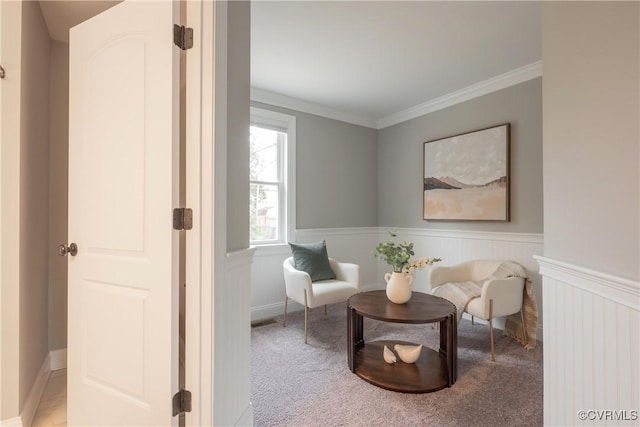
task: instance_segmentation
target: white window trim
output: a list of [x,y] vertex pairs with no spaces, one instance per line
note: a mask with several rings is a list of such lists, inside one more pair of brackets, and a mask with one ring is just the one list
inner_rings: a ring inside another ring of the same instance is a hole
[[[251,246],[263,247],[270,246],[287,245],[289,241],[295,241],[296,219],[296,189],[295,185],[296,179],[296,117],[290,115],[255,107],[250,107],[250,124],[253,126],[261,126],[273,127],[281,130],[287,134],[287,140],[285,148],[281,154],[283,158],[282,164],[287,167],[281,172],[283,176],[282,182],[284,186],[284,192],[281,193],[281,198],[287,197],[284,203],[285,208],[282,212],[285,217],[280,219],[280,225],[284,224],[282,239],[275,242],[268,242],[250,241]],[[283,202],[282,198],[279,202]]]

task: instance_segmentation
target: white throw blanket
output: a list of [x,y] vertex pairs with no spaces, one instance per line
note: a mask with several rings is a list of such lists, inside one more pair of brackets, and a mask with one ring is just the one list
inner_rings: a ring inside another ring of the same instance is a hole
[[491,279],[503,279],[511,277],[520,277],[525,279],[525,285],[523,291],[523,301],[522,308],[525,320],[526,337],[522,335],[521,318],[519,312],[506,317],[504,334],[519,341],[527,350],[536,347],[537,327],[537,307],[533,293],[532,282],[523,266],[513,261],[507,261],[500,264],[490,276],[480,281],[455,282],[447,283],[436,288],[433,294],[451,301],[456,306],[459,324],[463,312],[470,300],[480,296],[483,283]]
[[433,295],[446,299],[455,305],[457,313],[457,324],[460,324],[464,311],[469,301],[481,295],[483,281],[450,282],[437,287],[433,292]]

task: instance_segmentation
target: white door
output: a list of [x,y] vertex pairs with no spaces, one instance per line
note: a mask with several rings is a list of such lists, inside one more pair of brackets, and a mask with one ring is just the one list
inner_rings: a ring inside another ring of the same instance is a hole
[[69,219],[69,243],[77,243],[78,253],[68,259],[68,424],[88,426],[104,425],[155,426],[176,424],[178,419],[172,416],[172,396],[178,389],[178,232],[172,229],[172,209],[178,206],[178,167],[179,49],[173,45],[173,24],[179,22],[179,4],[171,1],[126,1],[71,29],[70,37]]

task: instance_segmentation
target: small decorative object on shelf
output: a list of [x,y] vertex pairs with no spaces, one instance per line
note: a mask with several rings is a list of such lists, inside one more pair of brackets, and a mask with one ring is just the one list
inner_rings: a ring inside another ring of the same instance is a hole
[[391,239],[376,246],[374,255],[376,258],[384,261],[393,268],[393,273],[386,273],[384,277],[387,284],[386,293],[389,300],[397,304],[403,304],[410,300],[411,296],[411,286],[413,282],[413,275],[415,271],[442,260],[438,258],[420,258],[414,261],[410,261],[411,256],[415,255],[413,248],[413,243],[409,242],[398,243],[393,240],[397,235],[394,230],[389,231]]
[[398,354],[401,360],[406,363],[415,363],[419,357],[421,352],[422,346],[421,344],[416,346],[410,345],[405,345],[395,344],[394,349]]
[[397,359],[394,353],[385,345],[383,349],[383,357],[385,362],[389,364],[397,363]]

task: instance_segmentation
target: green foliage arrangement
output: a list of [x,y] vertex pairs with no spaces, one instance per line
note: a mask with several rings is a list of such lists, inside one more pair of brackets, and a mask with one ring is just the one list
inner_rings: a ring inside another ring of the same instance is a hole
[[376,258],[385,262],[392,267],[394,272],[399,273],[405,273],[412,274],[416,271],[441,260],[440,258],[420,258],[410,262],[411,257],[415,255],[413,248],[414,244],[410,242],[399,243],[393,240],[397,238],[397,234],[394,230],[390,230],[389,233],[391,237],[387,242],[380,243],[376,246],[374,254]]

